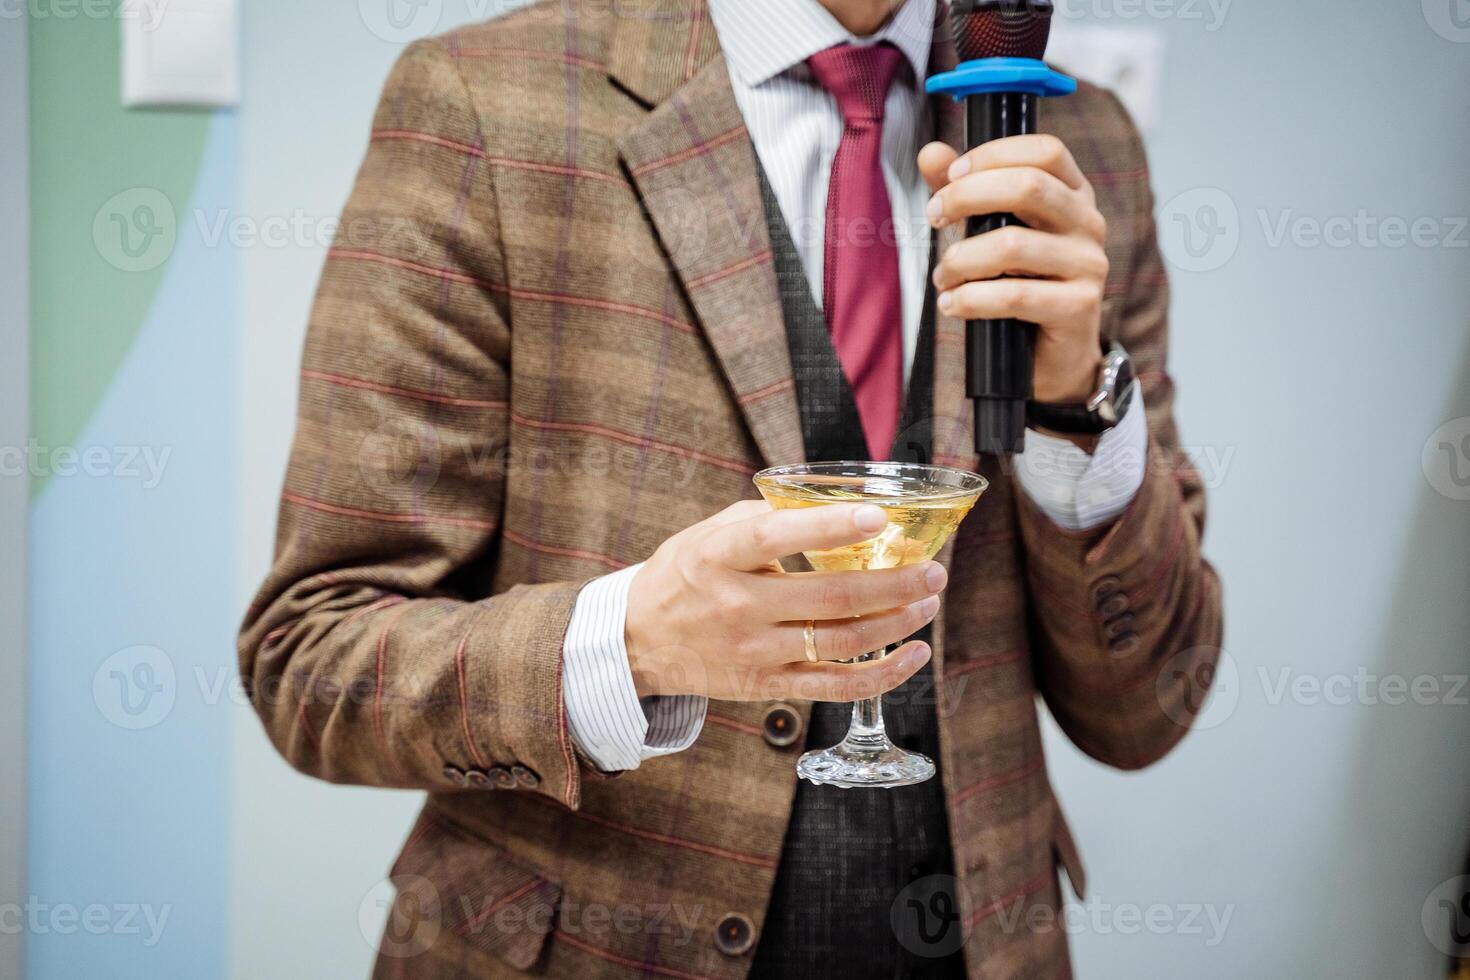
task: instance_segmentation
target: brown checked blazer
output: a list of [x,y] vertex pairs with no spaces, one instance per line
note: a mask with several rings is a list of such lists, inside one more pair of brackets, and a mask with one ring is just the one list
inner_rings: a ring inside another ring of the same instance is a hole
[[[246,618],[240,641],[241,670],[271,739],[293,766],[328,781],[427,790],[427,804],[392,872],[400,893],[379,956],[380,977],[744,977],[761,926],[793,798],[797,745],[775,746],[761,729],[769,703],[714,703],[695,746],[610,779],[577,757],[561,702],[562,639],[581,584],[645,558],[668,536],[753,493],[756,469],[805,457],[754,157],[703,0],[555,0],[409,47],[387,82],[364,162],[323,274],[303,356],[298,427],[282,497],[276,562]],[[1038,694],[1081,750],[1113,766],[1136,768],[1158,759],[1183,736],[1208,680],[1221,635],[1219,582],[1200,554],[1203,493],[1178,444],[1165,359],[1167,293],[1141,140],[1113,96],[1089,87],[1044,105],[1044,126],[1066,141],[1095,186],[1110,229],[1105,332],[1130,349],[1141,375],[1152,443],[1144,484],[1128,512],[1102,532],[1064,533],[1031,506],[1002,467],[974,456],[962,368],[963,323],[938,318],[933,415],[936,461],[985,472],[993,486],[943,554],[952,577],[934,633],[937,713],[970,976],[1055,978],[1069,973],[1057,866],[1082,890],[1081,873],[1047,776],[1038,725]],[[958,144],[958,112],[935,101],[939,137]],[[936,70],[954,61],[941,27],[933,49]]]

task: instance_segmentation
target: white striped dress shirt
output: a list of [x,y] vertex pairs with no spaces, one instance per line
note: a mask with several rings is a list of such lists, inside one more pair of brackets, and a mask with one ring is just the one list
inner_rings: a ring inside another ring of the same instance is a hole
[[[803,265],[816,304],[822,305],[827,188],[844,122],[833,98],[812,79],[805,59],[833,45],[890,42],[902,52],[910,70],[900,72],[885,100],[883,163],[900,254],[904,377],[912,366],[927,285],[931,231],[923,211],[930,195],[917,167],[916,154],[929,137],[924,84],[937,0],[908,0],[875,36],[855,38],[816,0],[709,0],[709,10],[729,69],[734,95]],[[634,769],[645,759],[680,751],[695,742],[703,726],[707,699],[691,696],[637,698],[623,636],[629,585],[640,564],[592,581],[579,594],[564,642],[564,697],[572,736],[581,751],[602,771]],[[1028,431],[1026,452],[1017,457],[1016,477],[1029,498],[1058,525],[1071,530],[1099,527],[1125,511],[1142,482],[1148,433],[1138,392],[1118,426],[1103,435],[1091,456],[1066,440]]]

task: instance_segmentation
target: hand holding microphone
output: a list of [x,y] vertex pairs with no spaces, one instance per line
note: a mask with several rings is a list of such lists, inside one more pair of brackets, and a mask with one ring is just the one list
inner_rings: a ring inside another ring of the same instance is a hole
[[1105,251],[1106,222],[1096,206],[1094,191],[1065,146],[1052,135],[1025,135],[988,143],[961,156],[944,143],[930,143],[919,154],[919,165],[934,194],[927,213],[936,229],[975,216],[1002,212],[1014,214],[1021,222],[958,241],[941,254],[934,273],[940,307],[945,314],[973,320],[1016,318],[1036,325],[1033,392],[1039,402],[1080,402],[1095,391],[1100,353],[1101,300],[1109,266]]
[[[999,455],[1023,450],[1027,398],[1050,403],[1084,403],[1097,387],[1100,358],[1101,304],[1109,265],[1105,254],[1106,222],[1097,208],[1093,189],[1066,146],[1054,137],[1035,133],[1039,97],[1070,93],[1076,84],[1041,64],[1050,26],[1051,0],[954,0],[950,10],[960,68],[929,80],[929,90],[966,100],[968,151],[962,155],[943,143],[931,143],[919,153],[918,164],[934,194],[927,213],[935,229],[964,220],[968,235],[940,255],[934,274],[940,312],[967,320],[967,389],[975,400],[977,451]],[[1088,438],[1068,436],[1084,446]]]

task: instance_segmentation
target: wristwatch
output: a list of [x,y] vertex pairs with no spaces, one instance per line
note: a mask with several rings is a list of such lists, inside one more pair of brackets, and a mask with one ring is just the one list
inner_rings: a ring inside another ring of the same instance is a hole
[[1027,404],[1027,427],[1045,429],[1066,434],[1098,434],[1114,427],[1123,416],[1133,395],[1135,376],[1131,359],[1123,347],[1115,341],[1106,346],[1099,369],[1098,389],[1085,403],[1048,403],[1031,400]]

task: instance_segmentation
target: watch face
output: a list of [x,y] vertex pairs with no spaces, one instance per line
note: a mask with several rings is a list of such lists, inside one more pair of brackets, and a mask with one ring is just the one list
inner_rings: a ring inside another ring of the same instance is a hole
[[1101,420],[1109,427],[1117,424],[1132,397],[1135,380],[1131,359],[1121,345],[1115,342],[1110,345],[1105,357],[1100,374],[1100,386],[1090,406]]
[[1136,378],[1131,358],[1121,346],[1115,344],[1114,348],[1121,356],[1121,364],[1118,379],[1117,390],[1120,397],[1130,391]]
[[1114,401],[1114,425],[1125,414],[1134,398],[1137,385],[1130,369],[1124,378],[1120,378],[1120,389]]

